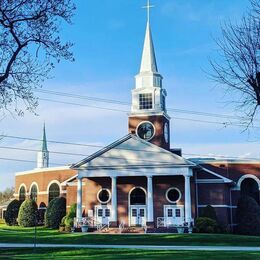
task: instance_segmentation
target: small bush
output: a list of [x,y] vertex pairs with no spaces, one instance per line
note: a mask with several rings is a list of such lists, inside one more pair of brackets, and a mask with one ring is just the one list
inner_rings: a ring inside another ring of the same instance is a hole
[[207,205],[206,207],[202,209],[202,211],[200,215],[200,217],[204,217],[212,219],[217,221],[217,216],[215,210],[211,205]]
[[240,199],[237,206],[237,222],[236,233],[246,235],[260,235],[260,208],[256,201],[251,197],[249,196],[244,196],[240,198]]
[[31,199],[26,199],[21,205],[18,215],[18,224],[23,227],[34,227],[37,222],[37,205],[35,201]]
[[7,209],[5,215],[5,223],[10,226],[17,225],[17,219],[20,207],[22,203],[22,201],[16,200],[12,200],[7,207]]
[[45,226],[51,228],[59,228],[59,226],[63,217],[65,216],[66,212],[66,199],[62,197],[60,197],[52,200],[49,204],[45,213]]
[[69,227],[73,227],[74,223],[74,218],[76,217],[76,213],[77,205],[75,202],[74,204],[72,204],[68,213],[66,216],[65,220],[64,224],[65,222],[65,226]]
[[200,217],[195,220],[195,230],[193,230],[197,233],[214,233],[218,232],[218,225],[216,221],[210,218],[202,217]]

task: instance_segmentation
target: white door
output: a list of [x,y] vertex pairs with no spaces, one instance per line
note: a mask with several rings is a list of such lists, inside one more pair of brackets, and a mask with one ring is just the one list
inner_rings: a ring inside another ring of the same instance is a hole
[[141,205],[135,206],[137,205],[130,207],[130,225],[133,226],[145,226],[146,224],[146,207],[145,205]]
[[184,221],[184,216],[183,207],[181,206],[174,206],[168,205],[170,206],[165,206],[164,211],[165,225],[168,226],[183,225]]
[[105,225],[109,224],[110,216],[111,212],[110,207],[109,207],[106,205],[100,205],[95,207],[95,217],[97,222],[101,224]]

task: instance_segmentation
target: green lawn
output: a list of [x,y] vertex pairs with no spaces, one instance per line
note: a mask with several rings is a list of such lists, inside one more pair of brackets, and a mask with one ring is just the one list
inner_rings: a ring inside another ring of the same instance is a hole
[[[125,244],[130,245],[205,245],[228,246],[260,246],[260,237],[246,236],[242,236],[226,234],[175,234],[145,235],[112,235],[73,233],[66,234],[60,233],[56,230],[52,230],[41,227],[37,227],[37,243],[68,244],[104,244],[121,245]],[[34,243],[34,228],[11,227],[4,225],[0,225],[0,243]]]
[[73,259],[83,258],[90,259],[160,259],[164,258],[171,259],[201,259],[220,260],[220,253],[222,259],[260,259],[260,253],[254,252],[216,252],[194,251],[176,251],[136,250],[108,249],[41,249],[36,249],[35,251],[32,249],[5,249],[0,251],[0,257],[16,259],[60,259],[68,258]]

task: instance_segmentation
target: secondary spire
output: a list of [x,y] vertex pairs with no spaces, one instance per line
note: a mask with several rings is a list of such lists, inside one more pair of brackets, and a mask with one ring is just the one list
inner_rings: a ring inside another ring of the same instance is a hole
[[47,140],[46,135],[45,124],[44,122],[43,130],[43,134],[42,147],[42,151],[48,151],[47,146]]

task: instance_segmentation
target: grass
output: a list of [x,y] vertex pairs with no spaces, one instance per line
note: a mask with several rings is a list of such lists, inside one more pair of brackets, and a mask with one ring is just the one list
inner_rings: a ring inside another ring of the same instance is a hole
[[[197,246],[195,245],[204,246],[208,245],[211,246],[260,246],[260,237],[245,236],[226,234],[178,234],[142,235],[112,235],[73,233],[61,233],[56,230],[47,229],[43,227],[37,227],[37,243],[66,244],[101,244],[124,245],[184,245]],[[4,225],[0,225],[0,243],[34,243],[34,228],[11,227]]]
[[[81,258],[88,259],[160,259],[164,258],[173,259],[203,259],[218,260],[220,257],[220,252],[192,251],[176,251],[136,250],[110,249],[43,249],[35,249],[37,250],[29,249],[1,249],[0,254],[1,257],[16,259],[58,259],[62,259],[66,258],[75,259]],[[260,252],[228,252],[224,251],[226,252],[221,252],[221,259],[260,259]]]

